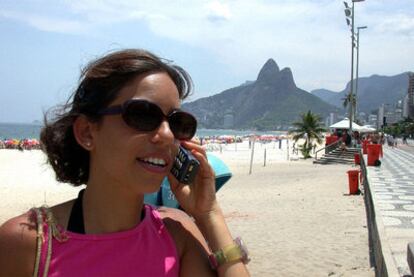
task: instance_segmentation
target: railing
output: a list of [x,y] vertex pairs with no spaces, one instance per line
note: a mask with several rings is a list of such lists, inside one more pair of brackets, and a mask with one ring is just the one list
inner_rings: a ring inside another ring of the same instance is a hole
[[325,150],[325,154],[330,152],[337,148],[340,142],[341,143],[342,141],[340,139],[328,145],[323,148],[320,149],[315,152],[315,159],[316,161],[318,159],[317,155],[318,157],[318,152],[323,151],[321,150]]

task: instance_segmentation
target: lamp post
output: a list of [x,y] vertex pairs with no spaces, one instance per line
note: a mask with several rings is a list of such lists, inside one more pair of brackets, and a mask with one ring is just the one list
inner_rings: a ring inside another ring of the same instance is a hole
[[356,76],[355,93],[355,104],[354,111],[355,117],[356,119],[357,111],[357,104],[358,88],[359,76],[358,72],[359,66],[359,41],[360,43],[359,32],[360,30],[365,29],[368,27],[366,26],[360,26],[358,27],[357,28],[357,47],[356,45],[357,51],[356,69]]
[[349,7],[347,2],[344,2],[345,8],[345,13],[347,25],[351,28],[351,80],[350,84],[349,101],[349,118],[350,122],[349,125],[349,129],[351,137],[353,132],[352,129],[353,116],[354,104],[353,106],[354,101],[353,86],[354,86],[353,82],[354,72],[354,49],[355,45],[354,26],[354,3],[357,2],[362,2],[365,0],[352,0],[352,7]]

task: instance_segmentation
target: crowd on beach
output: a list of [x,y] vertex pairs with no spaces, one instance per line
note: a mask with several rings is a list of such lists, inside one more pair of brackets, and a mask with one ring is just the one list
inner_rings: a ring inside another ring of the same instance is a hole
[[[385,134],[381,132],[360,133],[356,131],[351,136],[347,130],[340,129],[336,129],[335,131],[329,134],[325,137],[327,137],[326,144],[330,144],[334,142],[340,141],[344,145],[350,147],[353,139],[356,145],[356,146],[360,146],[364,141],[368,141],[370,143],[376,144],[380,144],[384,145],[386,142],[388,146],[397,146],[397,137],[392,134]],[[408,144],[408,136],[402,136],[402,144]]]
[[[258,142],[263,143],[273,142],[278,141],[285,138],[285,136],[271,135],[258,135],[250,134],[252,135],[238,136],[230,135],[208,136],[203,136],[197,137],[201,145],[228,144],[236,143],[240,143],[246,140],[252,141],[253,139]],[[8,139],[0,140],[0,149],[6,149],[29,150],[40,149],[40,144],[39,140],[33,138],[29,138],[19,139],[14,138],[12,139]]]
[[[247,135],[241,136],[230,135],[204,136],[196,137],[201,145],[204,145],[207,151],[219,150],[220,145],[226,145],[236,143],[240,143],[244,141],[263,143],[278,142],[287,138],[285,135],[273,135],[269,134],[265,135],[260,135],[251,134]],[[363,134],[354,131],[353,135],[356,145],[362,145],[363,140],[376,144],[386,144],[392,147],[397,147],[398,143],[398,140],[395,135],[386,134],[378,132]],[[8,139],[0,140],[0,149],[34,150],[39,150],[41,147],[39,140],[32,138],[17,139],[13,138],[14,139]],[[334,132],[325,136],[329,138],[326,140],[327,144],[340,140],[343,147],[349,147],[351,142],[351,135],[345,130],[336,130]],[[401,137],[401,143],[407,145],[408,141],[406,136]],[[296,151],[295,143],[292,151]]]
[[0,149],[10,149],[27,150],[40,149],[40,142],[36,139],[30,138],[27,138],[23,139],[10,139],[0,140]]
[[252,141],[254,140],[261,143],[265,143],[278,141],[282,139],[287,138],[283,135],[273,135],[269,134],[265,135],[261,135],[249,134],[251,135],[238,136],[230,135],[210,136],[198,137],[198,139],[201,145],[210,144],[223,144],[240,143],[244,141]]
[[387,134],[382,132],[374,131],[376,132],[361,133],[356,131],[352,132],[352,137],[348,129],[337,129],[331,133],[326,135],[326,140],[325,144],[327,148],[333,148],[338,147],[343,153],[350,147],[355,147],[363,149],[365,154],[367,145],[372,144],[382,145],[381,146],[386,144],[391,148],[398,147],[399,139],[402,145],[409,145],[408,136],[402,136],[401,141],[397,136],[393,134]]

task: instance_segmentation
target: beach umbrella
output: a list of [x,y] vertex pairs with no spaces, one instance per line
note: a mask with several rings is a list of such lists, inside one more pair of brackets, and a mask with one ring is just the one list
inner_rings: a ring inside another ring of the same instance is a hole
[[[165,206],[175,208],[179,208],[179,205],[174,195],[171,190],[170,185],[167,178],[165,178],[162,183],[159,191],[149,194],[144,195],[144,201],[145,203],[157,206]],[[232,173],[227,166],[222,160],[215,156],[207,152],[207,158],[209,163],[213,169],[215,174],[215,180],[216,192],[232,177]]]
[[[344,119],[330,126],[329,128],[336,129],[349,129],[350,122],[348,118],[344,118]],[[352,122],[352,130],[360,132],[359,131],[361,130],[362,126],[359,125],[354,122]]]

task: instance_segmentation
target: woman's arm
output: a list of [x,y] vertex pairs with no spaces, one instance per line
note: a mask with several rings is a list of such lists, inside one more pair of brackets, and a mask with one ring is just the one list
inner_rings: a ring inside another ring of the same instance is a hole
[[158,210],[166,226],[175,242],[180,259],[180,276],[216,276],[216,274],[209,265],[208,260],[208,256],[210,253],[208,246],[203,236],[192,219],[187,214],[180,210],[166,207],[160,207]]
[[0,228],[0,276],[30,276],[33,274],[36,251],[36,225],[30,218],[31,213],[30,212],[11,219],[3,224]]
[[[191,151],[200,164],[199,171],[193,183],[189,185],[181,184],[170,175],[169,178],[171,189],[183,209],[195,219],[196,229],[201,237],[199,241],[203,240],[208,242],[208,247],[211,251],[216,252],[234,244],[233,239],[225,221],[222,211],[216,199],[215,182],[214,172],[208,162],[206,152],[201,146],[194,142],[186,142],[181,142],[183,146]],[[239,260],[232,262],[227,262],[219,266],[216,272],[218,276],[235,276],[240,277],[245,276],[249,276],[246,266]],[[189,257],[188,264],[195,258]]]
[[[233,239],[225,221],[224,216],[220,208],[218,206],[214,211],[201,217],[194,218],[197,225],[204,237],[208,242],[210,249],[215,252],[228,246],[234,244]],[[249,276],[246,266],[240,261],[233,262],[229,262],[219,266],[217,269],[218,276]]]
[[[208,257],[211,253],[210,248],[213,250],[218,250],[233,243],[233,240],[222,215],[216,216],[213,215],[209,218],[203,219],[199,219],[195,221],[182,211],[176,209],[161,207],[159,211],[166,225],[176,244],[180,259],[180,276],[249,276],[246,268],[244,264],[240,262],[235,262],[222,265],[215,272],[208,262]],[[199,230],[203,228],[203,233]],[[211,219],[213,222],[208,223]],[[209,243],[207,246],[207,240]]]

